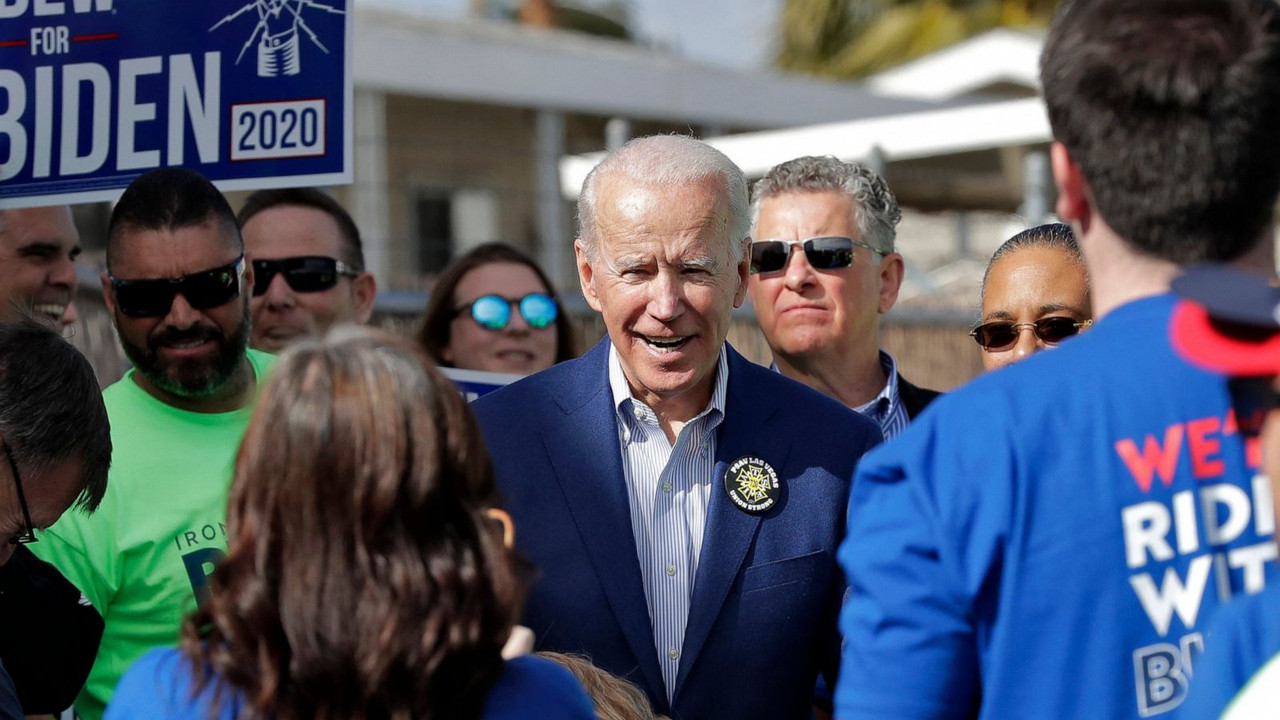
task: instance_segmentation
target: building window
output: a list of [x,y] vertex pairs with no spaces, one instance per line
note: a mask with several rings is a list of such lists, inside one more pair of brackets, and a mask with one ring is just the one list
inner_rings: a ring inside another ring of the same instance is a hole
[[454,241],[452,229],[452,202],[449,194],[432,194],[422,193],[417,197],[416,204],[418,251],[418,271],[423,274],[439,274],[452,258]]
[[415,203],[419,273],[426,275],[438,274],[455,256],[464,254],[477,245],[502,240],[499,228],[499,207],[496,193],[490,190],[469,188],[425,189],[416,192]]

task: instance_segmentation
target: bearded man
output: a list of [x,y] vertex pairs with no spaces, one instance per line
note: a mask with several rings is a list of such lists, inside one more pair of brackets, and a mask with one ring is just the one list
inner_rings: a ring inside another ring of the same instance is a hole
[[226,549],[225,510],[235,455],[273,356],[247,349],[250,331],[249,306],[254,277],[231,209],[219,191],[199,173],[178,167],[144,173],[128,187],[113,211],[108,230],[107,271],[101,275],[105,301],[132,369],[104,392],[115,451],[106,493],[95,515],[67,514],[31,547],[37,555],[59,568],[102,614],[105,624],[101,645],[90,676],[75,705],[80,718],[100,719],[123,671],[150,648],[175,643],[180,621],[207,593],[207,576]]

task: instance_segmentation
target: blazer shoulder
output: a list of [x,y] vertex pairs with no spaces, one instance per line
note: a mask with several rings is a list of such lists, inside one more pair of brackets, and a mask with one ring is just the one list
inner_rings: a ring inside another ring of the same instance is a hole
[[910,383],[899,371],[898,376],[898,395],[909,418],[913,418],[919,414],[934,400],[943,394],[942,392],[920,387]]

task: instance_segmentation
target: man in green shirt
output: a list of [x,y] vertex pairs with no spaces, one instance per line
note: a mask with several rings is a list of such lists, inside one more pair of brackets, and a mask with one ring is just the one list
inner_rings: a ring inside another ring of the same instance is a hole
[[166,167],[142,175],[130,185],[114,208],[108,228],[107,271],[102,277],[104,297],[122,345],[134,368],[104,393],[115,448],[107,492],[94,516],[69,515],[52,527],[34,551],[60,569],[104,616],[105,630],[94,666],[75,706],[82,719],[99,720],[122,673],[148,648],[175,643],[181,620],[207,593],[208,576],[226,548],[225,506],[236,453],[259,389],[271,364],[271,356],[246,349],[250,330],[249,307],[253,276],[232,211],[218,190],[196,171]]

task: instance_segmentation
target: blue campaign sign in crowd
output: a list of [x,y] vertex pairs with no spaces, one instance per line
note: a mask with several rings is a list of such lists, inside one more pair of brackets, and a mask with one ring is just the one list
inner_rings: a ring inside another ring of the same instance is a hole
[[157,166],[183,166],[198,170],[224,190],[301,185],[330,185],[351,181],[351,2],[347,0],[225,0],[197,3],[141,2],[129,0],[11,0],[0,5],[0,179],[0,208],[114,199],[133,178]]

